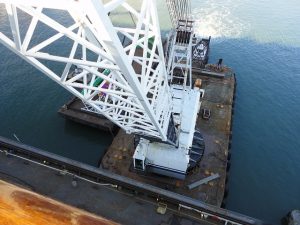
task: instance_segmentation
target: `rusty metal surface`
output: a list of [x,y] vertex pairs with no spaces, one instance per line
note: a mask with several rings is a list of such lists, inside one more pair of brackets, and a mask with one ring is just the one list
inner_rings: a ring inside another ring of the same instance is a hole
[[113,222],[86,212],[82,210],[66,205],[54,200],[37,194],[25,189],[16,186],[0,180],[0,224],[3,225],[42,225],[88,225],[113,225],[117,224]]

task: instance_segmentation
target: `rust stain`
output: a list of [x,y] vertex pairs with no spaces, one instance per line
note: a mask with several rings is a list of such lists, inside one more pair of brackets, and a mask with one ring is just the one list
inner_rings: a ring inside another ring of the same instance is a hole
[[105,220],[101,221],[100,221],[95,218],[84,215],[81,215],[77,217],[77,223],[81,225],[102,225],[113,224],[108,222],[110,221]]
[[13,185],[0,180],[0,225],[7,225],[46,225],[116,225],[114,222],[73,207],[63,204],[59,202]]
[[41,196],[36,196],[31,193],[29,193],[21,191],[16,191],[12,192],[11,196],[18,205],[19,207],[28,212],[30,216],[35,217],[47,218],[47,220],[51,220],[53,223],[62,224],[69,224],[71,223],[72,215],[72,211],[67,209],[65,207],[58,204],[47,201],[48,200],[40,197]]

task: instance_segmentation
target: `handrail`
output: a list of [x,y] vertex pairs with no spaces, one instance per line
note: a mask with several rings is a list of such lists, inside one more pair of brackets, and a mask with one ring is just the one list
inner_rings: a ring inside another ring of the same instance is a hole
[[205,215],[221,221],[225,224],[241,224],[262,225],[267,224],[262,221],[231,211],[214,206],[189,197],[185,196],[147,184],[122,176],[103,169],[94,167],[80,162],[57,155],[49,152],[44,151],[34,147],[18,142],[0,136],[0,147],[5,148],[5,154],[20,158],[57,170],[65,171],[67,173],[75,174],[76,176],[89,181],[99,183],[100,180],[113,185],[117,185],[135,191],[147,194],[147,195],[161,199],[170,203],[178,205],[178,208],[185,208],[200,213],[200,216]]

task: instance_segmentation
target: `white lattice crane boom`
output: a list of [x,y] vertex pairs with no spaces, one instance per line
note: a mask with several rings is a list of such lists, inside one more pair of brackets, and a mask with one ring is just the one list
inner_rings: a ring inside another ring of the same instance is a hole
[[[145,147],[144,143],[156,140],[161,145],[158,151],[163,151],[163,155],[159,155],[159,163],[161,167],[171,168],[175,166],[169,163],[170,157],[164,155],[171,147],[173,152],[180,151],[171,157],[183,157],[183,165],[180,171],[185,174],[189,163],[189,152],[196,122],[193,121],[188,137],[186,143],[182,144],[180,137],[180,121],[175,125],[173,118],[173,113],[184,114],[177,104],[185,105],[180,102],[175,105],[173,97],[177,94],[169,84],[164,57],[156,4],[156,0],[140,0],[138,6],[133,7],[127,0],[111,0],[104,3],[100,0],[0,0],[0,2],[5,4],[12,35],[0,32],[0,42],[39,70],[83,101],[93,112],[101,114],[129,133],[137,134],[145,138],[138,147],[135,156],[138,161],[142,151],[144,167],[148,163],[155,165],[156,159],[147,156],[154,155],[150,147]],[[112,22],[109,14],[120,8],[128,12],[134,17],[135,27],[119,27]],[[41,40],[34,37],[40,23],[55,32]],[[70,19],[68,23],[59,21],[49,10],[57,10],[68,15]],[[67,40],[71,45],[65,45],[61,51],[55,52],[51,51],[51,46],[61,40]],[[191,101],[199,101],[199,91],[195,91],[189,97],[193,96]],[[19,14],[25,14],[30,22],[27,27],[25,20],[19,18]],[[121,41],[120,36],[125,36],[128,43],[124,45]],[[184,90],[181,94],[182,100],[186,94]],[[193,107],[198,109],[198,105],[193,103]],[[192,110],[194,115],[198,111]]]
[[[166,141],[171,109],[169,89],[167,83],[159,25],[157,18],[155,1],[142,1],[140,13],[124,1],[111,1],[105,5],[96,0],[74,1],[49,1],[45,0],[31,1],[7,1],[6,7],[13,35],[13,41],[9,39],[1,33],[1,42],[85,102],[129,133],[137,133],[155,137]],[[120,28],[113,25],[108,15],[110,11],[121,6],[137,18],[137,28]],[[69,55],[65,57],[48,53],[46,47],[65,36],[74,43],[69,50]],[[40,21],[58,33],[28,48],[35,31],[35,28]],[[71,16],[74,23],[70,26],[65,26],[46,14],[47,8],[63,10]],[[21,40],[18,13],[19,9],[32,17],[30,25],[23,40]],[[61,74],[55,73],[53,69],[39,61],[40,59],[54,61],[64,65],[64,69]],[[76,65],[82,72],[69,79],[67,75],[72,65]],[[122,34],[133,41],[129,46],[123,47],[117,33]],[[87,59],[87,49],[97,55],[96,61]],[[87,82],[98,78],[104,79],[98,87],[93,87],[93,82]],[[134,70],[133,63],[139,64],[141,68],[140,75]],[[136,51],[139,46],[143,46],[143,55],[137,56]],[[110,69],[110,75],[104,75],[98,69]],[[106,98],[96,98],[100,92],[105,92]],[[148,43],[150,38],[154,39],[151,49]],[[74,55],[82,48],[81,57]],[[158,63],[155,71],[153,67],[154,63]],[[158,101],[166,103],[158,106]],[[85,82],[77,82],[81,79]]]

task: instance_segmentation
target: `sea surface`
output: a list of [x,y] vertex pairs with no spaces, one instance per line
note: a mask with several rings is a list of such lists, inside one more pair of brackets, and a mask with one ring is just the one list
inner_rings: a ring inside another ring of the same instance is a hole
[[[196,30],[200,35],[212,37],[210,62],[214,63],[219,58],[223,58],[225,63],[235,70],[238,83],[234,117],[231,165],[229,183],[229,194],[227,200],[227,208],[268,221],[273,224],[279,224],[282,217],[291,210],[296,208],[300,209],[300,26],[300,0],[263,0],[259,1],[241,0],[192,0],[194,17],[197,19]],[[31,145],[96,166],[101,156],[110,144],[112,139],[111,135],[94,129],[65,120],[58,115],[57,110],[72,96],[68,92],[2,46],[0,44],[0,135],[13,139],[18,138],[21,142]],[[163,1],[158,1],[161,26],[164,36],[170,25]],[[7,33],[7,19],[2,4],[0,10],[0,30]],[[121,23],[120,14],[111,14],[114,20]],[[58,45],[52,51],[60,51],[63,46]],[[58,12],[57,17],[63,20],[65,15]],[[49,31],[41,26],[41,33]]]

